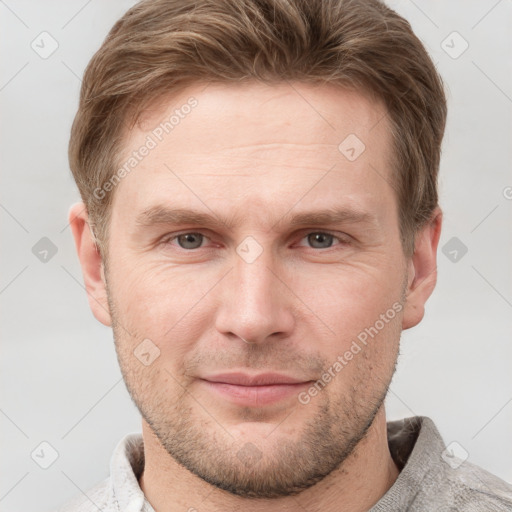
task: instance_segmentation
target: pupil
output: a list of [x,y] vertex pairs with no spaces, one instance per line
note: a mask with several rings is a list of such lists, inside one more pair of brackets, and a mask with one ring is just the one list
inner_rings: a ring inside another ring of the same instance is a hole
[[[196,248],[200,246],[200,243],[199,234],[190,233],[188,234],[184,234],[179,237],[180,245],[184,248]],[[197,243],[198,239],[199,241],[199,246]],[[192,244],[192,247],[190,245],[188,244]],[[194,239],[196,239],[195,243]]]
[[[313,247],[317,242],[321,244],[327,242],[331,241],[332,237],[332,235],[321,233],[316,233],[309,236],[313,238],[310,239],[312,242]],[[331,246],[328,242],[327,247]]]

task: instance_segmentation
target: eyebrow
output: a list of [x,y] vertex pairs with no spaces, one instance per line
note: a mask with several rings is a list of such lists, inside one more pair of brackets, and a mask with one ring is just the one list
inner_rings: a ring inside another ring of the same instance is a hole
[[[224,219],[209,213],[181,208],[170,208],[162,205],[158,205],[143,210],[136,218],[136,225],[143,228],[158,225],[189,225],[232,229],[238,223],[248,218],[246,212],[234,214],[228,218]],[[378,225],[377,218],[371,213],[351,207],[339,207],[335,208],[329,208],[313,211],[300,212],[292,216],[288,223],[290,227],[294,228],[302,226],[324,226],[344,223],[359,224],[366,224],[370,226]],[[284,221],[286,215],[274,223],[272,227]]]

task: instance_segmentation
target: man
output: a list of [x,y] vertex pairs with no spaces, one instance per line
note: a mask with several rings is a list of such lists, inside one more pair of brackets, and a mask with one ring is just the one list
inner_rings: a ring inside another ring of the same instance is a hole
[[384,400],[395,369],[401,331],[418,325],[436,282],[436,255],[442,220],[436,185],[447,108],[441,81],[427,53],[405,20],[376,0],[359,1],[343,0],[203,0],[196,2],[148,0],[135,5],[115,25],[85,71],[79,108],[71,133],[70,164],[84,202],[71,207],[70,219],[91,308],[97,320],[113,329],[117,355],[126,385],[142,416],[142,435],[128,434],[114,451],[110,477],[62,510],[259,511],[512,510],[512,487],[476,466],[452,458],[432,421],[424,416],[386,423]]

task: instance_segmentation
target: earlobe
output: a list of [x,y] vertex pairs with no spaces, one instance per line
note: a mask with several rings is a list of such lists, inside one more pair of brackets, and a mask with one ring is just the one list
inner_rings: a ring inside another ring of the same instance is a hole
[[441,231],[442,221],[442,211],[438,206],[434,211],[429,222],[416,234],[415,243],[415,251],[409,262],[409,280],[406,292],[406,300],[402,322],[402,328],[407,329],[415,326],[423,319],[425,310],[425,304],[432,293],[435,287],[437,280],[437,249]]
[[75,245],[82,269],[82,273],[90,307],[96,319],[107,326],[111,326],[111,316],[109,310],[102,257],[97,247],[96,241],[90,227],[87,210],[84,203],[80,202],[73,205],[70,209],[68,217],[75,243]]

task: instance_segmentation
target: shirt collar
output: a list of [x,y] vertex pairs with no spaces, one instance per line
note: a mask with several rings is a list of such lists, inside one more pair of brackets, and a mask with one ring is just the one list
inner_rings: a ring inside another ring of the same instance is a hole
[[371,508],[369,512],[382,512],[390,510],[406,510],[408,505],[424,484],[425,477],[432,472],[436,473],[441,459],[441,455],[445,447],[444,441],[434,423],[430,418],[423,416],[417,416],[395,421],[391,421],[387,423],[389,450],[400,471],[398,478],[379,501]]
[[144,447],[142,434],[138,433],[129,433],[118,444],[111,459],[110,465],[112,489],[112,499],[120,511],[127,512],[139,512],[154,511],[145,498],[139,484],[138,479],[142,473],[144,466]]

